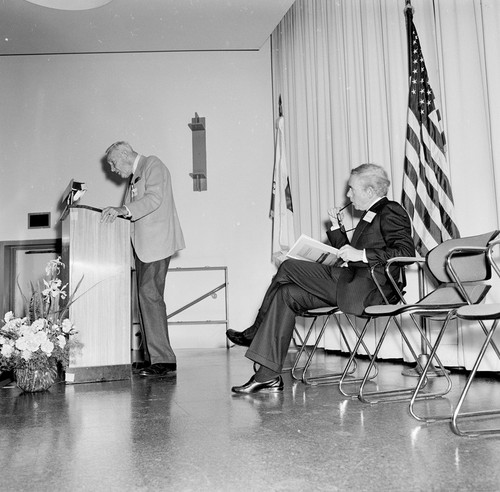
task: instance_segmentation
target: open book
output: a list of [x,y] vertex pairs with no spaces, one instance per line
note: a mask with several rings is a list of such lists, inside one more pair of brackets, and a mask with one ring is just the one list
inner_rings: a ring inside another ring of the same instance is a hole
[[314,262],[321,263],[328,265],[333,265],[338,259],[337,255],[338,249],[320,242],[306,235],[302,234],[287,253],[285,257]]

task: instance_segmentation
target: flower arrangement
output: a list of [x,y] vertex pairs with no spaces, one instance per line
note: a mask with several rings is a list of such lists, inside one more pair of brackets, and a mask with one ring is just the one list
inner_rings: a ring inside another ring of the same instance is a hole
[[37,366],[48,365],[50,357],[60,363],[64,368],[68,366],[69,359],[68,342],[69,336],[75,333],[74,328],[69,319],[65,319],[61,324],[49,320],[45,318],[39,318],[30,324],[27,317],[21,318],[15,318],[12,312],[7,312],[4,318],[4,325],[0,330],[0,362],[1,368],[9,370],[18,368],[29,364]]
[[[27,377],[26,372],[38,371],[39,375],[50,373],[46,378],[54,380],[57,375],[57,367],[66,368],[69,362],[70,348],[75,342],[70,337],[76,334],[75,327],[67,317],[69,307],[75,300],[74,295],[81,281],[71,296],[66,293],[67,284],[63,285],[59,276],[61,269],[65,267],[60,257],[48,262],[46,269],[46,278],[38,288],[31,284],[31,295],[29,299],[25,296],[19,286],[25,305],[26,317],[16,317],[12,311],[5,314],[3,324],[0,328],[0,370],[14,370],[18,386],[21,373]],[[60,301],[68,299],[62,308]],[[33,392],[38,389],[28,389]]]

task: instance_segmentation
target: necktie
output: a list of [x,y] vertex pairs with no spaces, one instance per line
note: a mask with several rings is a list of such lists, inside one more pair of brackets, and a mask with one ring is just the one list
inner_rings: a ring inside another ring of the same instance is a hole
[[135,178],[135,180],[133,175],[132,175],[129,182],[129,193],[130,201],[134,201],[134,200],[136,193],[135,183],[136,183],[138,178]]

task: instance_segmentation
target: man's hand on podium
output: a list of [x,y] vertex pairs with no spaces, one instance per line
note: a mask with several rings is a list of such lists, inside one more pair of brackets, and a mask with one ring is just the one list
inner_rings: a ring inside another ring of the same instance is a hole
[[111,223],[115,221],[118,216],[127,216],[128,214],[128,210],[124,207],[107,207],[102,210],[101,217],[101,222]]

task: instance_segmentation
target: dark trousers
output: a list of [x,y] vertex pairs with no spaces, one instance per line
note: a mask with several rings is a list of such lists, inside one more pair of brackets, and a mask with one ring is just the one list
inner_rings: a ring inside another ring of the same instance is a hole
[[176,363],[176,357],[170,344],[168,329],[166,306],[164,300],[164,293],[167,273],[170,261],[170,257],[149,263],[145,263],[135,257],[136,268],[139,308],[141,328],[145,347],[146,357],[151,364],[160,363]]
[[341,270],[339,267],[331,267],[316,263],[289,259],[281,264],[268,289],[258,313],[253,329],[255,333],[251,344],[246,353],[246,357],[276,372],[281,372],[295,326],[295,317],[306,310],[321,307],[337,305],[337,285]]

